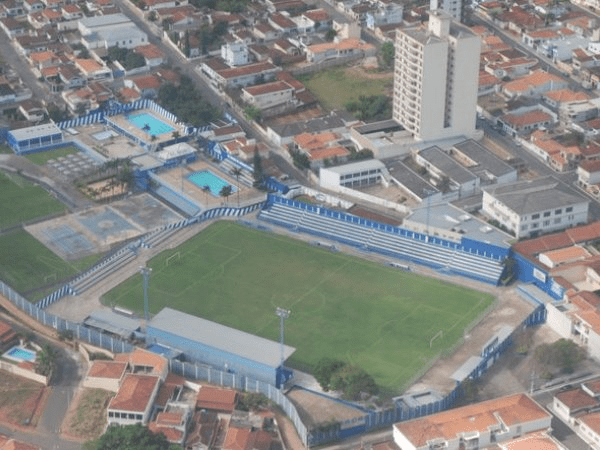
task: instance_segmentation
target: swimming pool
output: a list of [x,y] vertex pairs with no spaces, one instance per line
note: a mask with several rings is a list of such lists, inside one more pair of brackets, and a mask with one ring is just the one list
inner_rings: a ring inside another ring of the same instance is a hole
[[11,348],[11,349],[4,353],[3,357],[19,362],[24,361],[28,361],[32,362],[36,360],[36,352],[22,347],[15,346]]
[[166,123],[162,121],[153,115],[148,113],[138,113],[140,114],[129,115],[128,120],[134,125],[143,131],[147,133],[152,136],[156,136],[174,131],[175,129]]
[[[220,193],[223,187],[230,185],[228,182],[219,177],[208,170],[203,170],[205,171],[196,172],[192,174],[187,177],[191,182],[202,189],[206,186],[208,186],[211,194],[214,196],[220,196]],[[236,190],[235,186],[231,185],[233,194]]]

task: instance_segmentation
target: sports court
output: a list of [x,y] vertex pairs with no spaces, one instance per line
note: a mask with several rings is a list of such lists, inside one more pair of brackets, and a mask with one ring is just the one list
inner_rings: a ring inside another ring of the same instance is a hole
[[165,224],[179,220],[183,217],[148,194],[143,194],[106,205],[98,206],[87,210],[28,226],[24,229],[56,254],[66,260],[75,260],[92,255],[108,251],[115,245],[125,240],[135,238]]

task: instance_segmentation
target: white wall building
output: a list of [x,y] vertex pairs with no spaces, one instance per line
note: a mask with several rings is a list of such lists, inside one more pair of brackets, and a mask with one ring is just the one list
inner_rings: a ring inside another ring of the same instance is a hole
[[233,67],[248,64],[249,62],[249,54],[247,46],[241,41],[235,41],[237,42],[226,43],[221,46],[221,57],[228,65]]
[[485,215],[498,222],[512,232],[517,238],[528,237],[534,237],[540,234],[567,228],[577,225],[587,223],[589,201],[575,195],[564,185],[551,176],[532,180],[518,181],[514,183],[490,186],[483,189],[483,204],[482,211]]
[[419,140],[435,140],[462,136],[471,137],[475,134],[477,97],[479,70],[480,38],[469,29],[453,21],[451,16],[443,11],[430,11],[428,28],[414,27],[397,32],[394,89],[393,118],[401,124]]
[[430,0],[430,10],[442,10],[451,15],[454,20],[458,22],[462,22],[463,18],[464,11],[465,5],[465,1],[461,0]]

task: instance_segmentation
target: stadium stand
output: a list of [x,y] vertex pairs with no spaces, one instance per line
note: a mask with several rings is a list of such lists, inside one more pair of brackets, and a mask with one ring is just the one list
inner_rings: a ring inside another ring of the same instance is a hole
[[355,221],[344,220],[325,208],[300,208],[285,199],[271,195],[265,207],[259,214],[259,219],[299,232],[303,232],[333,240],[364,250],[376,252],[430,267],[449,274],[467,277],[495,285],[499,284],[504,268],[503,260],[492,255],[483,255],[470,252],[458,245],[446,245],[439,239],[431,243],[422,235],[412,233],[412,238],[408,232],[398,233],[402,229],[381,224],[376,228],[367,226],[365,220],[357,217]]

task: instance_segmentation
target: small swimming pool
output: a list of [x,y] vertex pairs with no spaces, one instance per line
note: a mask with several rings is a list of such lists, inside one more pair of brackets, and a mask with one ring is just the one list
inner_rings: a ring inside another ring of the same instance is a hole
[[156,136],[174,131],[176,129],[164,122],[159,119],[153,115],[148,113],[140,113],[138,114],[132,114],[127,117],[130,122],[138,128],[152,136]]
[[36,352],[32,350],[26,349],[22,347],[15,346],[11,348],[11,349],[4,353],[3,357],[19,362],[23,361],[27,361],[34,362],[36,359]]
[[[192,174],[187,177],[191,182],[202,189],[207,185],[211,194],[216,197],[220,196],[220,193],[223,187],[230,185],[229,183],[216,175],[209,170],[203,170],[205,171],[196,172]],[[236,190],[235,186],[231,185],[233,194]]]

